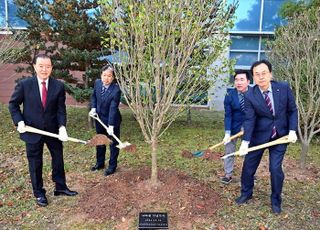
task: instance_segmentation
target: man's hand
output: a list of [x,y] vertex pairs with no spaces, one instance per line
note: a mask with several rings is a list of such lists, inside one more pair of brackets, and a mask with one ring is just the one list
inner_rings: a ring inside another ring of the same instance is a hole
[[24,121],[20,121],[19,123],[18,121],[17,131],[20,133],[25,133],[26,132],[25,128],[25,124]]
[[239,154],[240,156],[244,156],[244,155],[248,154],[248,150],[249,142],[245,141],[243,141],[242,140],[241,145],[239,149]]
[[89,116],[94,116],[98,113],[96,113],[96,108],[92,108],[89,113]]
[[59,129],[59,140],[62,141],[67,141],[68,139],[67,131],[66,130],[65,126],[61,126]]
[[293,142],[291,143],[295,143],[297,140],[297,138],[296,131],[292,130],[290,130],[288,136],[288,141]]
[[223,139],[224,145],[228,144],[230,141],[230,134],[226,133]]
[[107,129],[107,133],[112,136],[114,133],[114,126],[109,125],[109,127]]

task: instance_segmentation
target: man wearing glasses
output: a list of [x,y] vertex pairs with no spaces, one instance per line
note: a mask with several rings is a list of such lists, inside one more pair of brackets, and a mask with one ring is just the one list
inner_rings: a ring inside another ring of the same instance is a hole
[[[241,195],[236,200],[237,205],[245,203],[252,198],[254,183],[254,176],[259,165],[265,149],[254,151],[247,154],[249,147],[258,145],[272,141],[286,135],[289,135],[289,141],[296,142],[297,138],[296,132],[298,123],[298,113],[294,97],[289,85],[285,82],[272,81],[272,67],[271,63],[265,60],[254,62],[251,68],[253,79],[256,85],[245,95],[245,107],[244,134],[239,151],[241,155],[245,155],[242,171],[241,180]],[[271,182],[271,204],[272,212],[276,214],[281,214],[281,196],[284,178],[284,174],[282,168],[282,163],[287,146],[287,144],[281,144],[269,147],[269,167]]]

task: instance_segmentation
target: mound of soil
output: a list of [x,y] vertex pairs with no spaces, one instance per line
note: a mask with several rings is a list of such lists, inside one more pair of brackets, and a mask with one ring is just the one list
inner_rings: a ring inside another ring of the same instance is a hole
[[221,152],[214,152],[208,149],[208,150],[205,151],[203,157],[204,159],[209,160],[217,161],[221,161],[221,157],[225,154]]
[[[221,158],[224,154],[225,153],[218,152],[214,152],[208,149],[204,151],[202,156],[199,157],[203,157],[201,158],[208,160],[212,160],[216,161],[217,160],[221,160]],[[197,157],[198,156],[194,156],[192,152],[185,150],[184,149],[181,153],[181,156],[185,158],[189,158],[188,159]],[[197,152],[197,153],[201,153],[199,152],[201,151]]]
[[145,211],[150,212],[157,212],[161,211],[168,212],[170,226],[179,226],[180,229],[192,227],[187,225],[197,222],[197,220],[205,219],[214,216],[220,205],[220,198],[217,192],[208,186],[185,174],[172,170],[160,170],[158,177],[160,182],[157,186],[151,187],[149,180],[151,173],[149,168],[141,168],[136,170],[120,171],[95,184],[88,192],[83,192],[79,201],[77,212],[91,219],[102,220],[111,219],[121,223],[120,229],[126,229],[133,221],[137,221],[139,212]]

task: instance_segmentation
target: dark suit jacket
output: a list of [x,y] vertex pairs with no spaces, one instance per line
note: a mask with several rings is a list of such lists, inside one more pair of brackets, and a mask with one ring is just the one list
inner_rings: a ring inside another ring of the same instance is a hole
[[96,110],[100,118],[103,122],[104,123],[109,126],[110,125],[114,126],[119,127],[121,122],[121,115],[119,109],[119,108],[121,93],[120,89],[117,83],[114,82],[110,84],[110,85],[107,91],[103,97],[101,95],[102,88],[103,84],[101,80],[102,79],[97,79],[94,86],[94,90],[91,99],[91,108],[96,108]]
[[[63,83],[53,78],[49,78],[46,106],[44,110],[42,105],[37,78],[34,76],[18,82],[9,102],[9,109],[14,123],[17,125],[18,122],[23,120],[25,124],[39,129],[54,133],[58,133],[59,126],[66,126],[66,120],[65,91]],[[21,139],[31,144],[37,143],[41,137],[40,135],[27,132],[20,135]],[[22,112],[19,105],[23,104],[23,110]]]
[[288,83],[282,82],[271,81],[272,92],[273,96],[275,112],[275,116],[272,115],[258,86],[256,85],[245,94],[245,108],[244,135],[243,140],[250,141],[250,146],[261,144],[270,141],[273,126],[275,126],[279,137],[287,135],[290,130],[297,130],[298,118],[298,113],[294,97]]
[[224,100],[224,111],[225,109],[224,124],[225,130],[231,130],[231,135],[233,135],[239,132],[243,123],[245,117],[245,113],[241,110],[240,105],[238,94],[238,92],[236,88],[227,88],[227,93]]

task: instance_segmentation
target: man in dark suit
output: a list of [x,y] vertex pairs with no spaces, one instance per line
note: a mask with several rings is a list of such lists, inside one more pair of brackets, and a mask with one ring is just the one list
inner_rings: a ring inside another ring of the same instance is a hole
[[[120,89],[118,85],[114,80],[114,71],[112,67],[108,65],[103,67],[101,73],[101,79],[97,79],[94,86],[94,90],[91,99],[91,109],[88,115],[93,115],[97,113],[99,117],[108,128],[107,130],[98,122],[96,120],[96,132],[99,134],[106,134],[113,142],[110,146],[110,154],[109,165],[104,174],[106,177],[112,174],[116,171],[117,165],[117,161],[119,153],[119,149],[115,146],[119,143],[112,137],[113,134],[119,138],[120,138],[120,130],[121,116],[119,108],[121,93]],[[99,170],[105,168],[106,145],[100,145],[96,147],[96,164],[90,169],[93,171]]]
[[[26,142],[26,149],[29,166],[29,171],[32,183],[33,193],[39,206],[48,206],[48,201],[45,195],[46,191],[43,187],[42,169],[43,167],[43,149],[45,143],[50,151],[52,159],[52,179],[55,183],[54,196],[62,195],[73,196],[79,193],[69,190],[66,184],[63,157],[63,148],[62,141],[66,141],[68,137],[66,130],[66,117],[65,92],[63,83],[50,77],[52,70],[51,58],[44,54],[40,54],[34,58],[34,67],[36,76],[19,81],[13,93],[9,102],[9,108],[14,124],[18,126],[17,130],[20,132],[21,139]],[[25,125],[27,125],[50,132],[59,134],[59,140],[54,138],[31,133],[25,131]],[[23,112],[19,107],[23,103]]]
[[[250,83],[250,73],[246,70],[237,70],[234,76],[234,84],[235,88],[228,88],[227,93],[224,100],[224,108],[225,112],[224,121],[225,135],[223,140],[225,145],[225,154],[235,152],[236,147],[237,139],[230,141],[230,135],[233,135],[241,131],[245,115],[244,112],[244,95],[247,91]],[[224,160],[224,167],[225,175],[221,179],[221,183],[228,184],[232,181],[232,177],[234,165],[234,157],[229,157]]]
[[[276,139],[289,134],[289,141],[294,142],[297,140],[296,129],[297,131],[298,117],[297,108],[293,94],[289,86],[286,82],[282,82],[272,81],[272,65],[267,60],[261,60],[253,64],[251,68],[255,85],[245,96],[245,110],[244,133],[243,140],[239,150],[241,155],[245,155],[241,178],[241,196],[236,199],[237,204],[243,204],[252,198],[254,183],[254,175],[263,155],[264,149],[255,151],[248,154],[248,147],[262,144]],[[271,180],[271,206],[273,213],[278,214],[281,212],[281,198],[284,176],[282,168],[282,163],[287,146],[287,144],[281,144],[269,147],[269,168]]]

